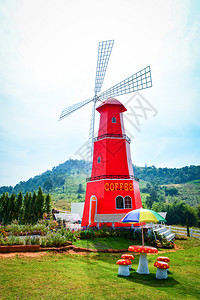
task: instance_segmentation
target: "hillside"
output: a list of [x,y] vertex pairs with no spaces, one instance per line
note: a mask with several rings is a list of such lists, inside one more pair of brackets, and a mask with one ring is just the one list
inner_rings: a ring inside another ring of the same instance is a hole
[[172,184],[170,183],[177,184],[185,183],[187,182],[200,179],[200,166],[196,166],[192,165],[191,166],[187,166],[180,168],[156,168],[155,166],[145,167],[141,167],[133,166],[134,168],[134,175],[140,179],[150,182],[156,182],[162,185],[163,184]]
[[[27,191],[32,192],[40,186],[47,192],[51,190],[55,190],[58,188],[62,187],[62,189],[69,188],[65,185],[67,185],[69,177],[71,177],[72,183],[74,175],[81,175],[85,176],[84,178],[88,177],[89,172],[89,168],[88,163],[82,160],[67,160],[66,162],[55,167],[53,167],[51,171],[49,170],[26,181],[22,181],[15,185],[14,187],[10,186],[0,186],[0,194],[5,192],[12,193],[17,193],[22,190],[23,195]],[[73,186],[72,191],[74,187],[73,184],[69,183],[70,187]]]
[[[40,185],[46,193],[50,193],[52,197],[52,203],[55,208],[67,210],[70,209],[70,203],[84,201],[85,195],[86,183],[85,179],[89,176],[89,164],[83,160],[67,160],[66,162],[55,167],[26,181],[20,182],[13,187],[11,186],[4,186],[0,187],[0,195],[7,192],[11,195],[13,193],[18,194],[21,190],[24,195],[27,191],[32,192],[39,190],[38,189]],[[157,186],[159,186],[158,190],[161,197],[165,197],[166,202],[172,202],[176,200],[182,200],[188,203],[189,205],[194,206],[200,205],[200,166],[192,166],[180,168],[157,168],[153,166],[147,167],[142,167],[134,166],[134,175],[140,179],[140,186],[143,203],[145,203],[146,198],[149,194],[149,191],[147,187],[148,183],[152,183]]]
[[[176,196],[178,199],[186,202],[191,206],[195,206],[200,205],[200,180],[195,180],[182,184],[170,184],[166,186],[170,189],[173,188],[174,188],[178,190],[178,192]],[[173,202],[174,198],[174,197],[171,197]],[[169,198],[170,200],[170,196],[168,196]]]

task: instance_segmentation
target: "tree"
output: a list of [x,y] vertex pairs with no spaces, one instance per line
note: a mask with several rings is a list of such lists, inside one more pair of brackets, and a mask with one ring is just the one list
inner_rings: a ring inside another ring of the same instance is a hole
[[193,226],[197,225],[198,221],[198,218],[197,211],[192,207],[187,204],[186,205],[186,209],[184,218],[184,222],[185,224],[183,225],[186,225],[186,221],[188,218],[188,224],[189,226]]
[[157,202],[159,203],[155,202],[154,202],[151,209],[157,212],[162,212],[164,210],[164,206],[162,202]]
[[22,207],[23,200],[23,196],[21,191],[20,191],[16,200],[16,212],[17,218],[19,218],[19,214]]
[[7,221],[8,223],[12,222],[13,219],[14,221],[15,217],[15,209],[16,195],[14,194],[12,194],[9,199],[8,204],[8,217]]
[[177,196],[178,194],[178,190],[177,189],[173,187],[168,189],[169,188],[165,187],[165,196],[169,196],[167,195],[173,196]]
[[53,184],[51,179],[47,179],[44,183],[43,185],[43,189],[47,191],[49,194],[49,191],[53,188]]
[[0,222],[2,222],[4,213],[4,209],[5,197],[5,193],[3,193],[3,194],[0,198]]
[[51,211],[51,198],[49,194],[46,196],[45,203],[45,212],[48,213]]
[[165,211],[167,211],[167,214],[166,219],[168,224],[171,225],[180,225],[184,226],[186,225],[186,221],[188,218],[188,225],[190,226],[194,226],[197,224],[198,216],[197,218],[197,213],[195,209],[189,206],[189,205],[182,201],[176,201],[173,203],[169,203],[165,205]]
[[200,205],[197,206],[197,210],[198,224],[197,224],[199,228],[200,226]]
[[155,186],[150,185],[152,186],[148,185],[147,188],[149,192],[149,196],[146,197],[146,204],[149,209],[151,209],[154,202],[158,202],[159,198],[158,200],[158,194],[155,188],[153,187]]
[[146,199],[146,205],[148,209],[151,209],[153,204],[153,198],[152,200],[151,196],[147,196]]
[[38,192],[37,196],[36,207],[36,213],[38,221],[40,218],[41,220],[44,210],[44,196],[41,188],[40,186]]
[[80,184],[79,183],[78,188],[76,192],[79,194],[84,192],[83,187],[82,189],[82,184]]
[[9,218],[9,197],[7,192],[5,195],[5,196],[3,208],[3,222],[6,223],[8,222]]
[[26,222],[30,221],[31,215],[31,207],[32,197],[31,193],[29,193],[27,192],[25,197],[24,198],[24,208],[23,221]]
[[36,206],[37,196],[35,190],[34,192],[31,200],[30,209],[30,218],[32,222],[33,222],[37,221]]

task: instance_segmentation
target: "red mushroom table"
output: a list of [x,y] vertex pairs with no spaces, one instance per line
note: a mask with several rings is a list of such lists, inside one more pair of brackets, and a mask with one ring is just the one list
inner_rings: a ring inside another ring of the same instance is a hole
[[140,253],[139,264],[136,272],[139,274],[148,274],[150,273],[148,267],[147,253],[157,253],[158,251],[158,249],[154,247],[146,246],[132,245],[134,246],[129,246],[128,250],[136,253]]

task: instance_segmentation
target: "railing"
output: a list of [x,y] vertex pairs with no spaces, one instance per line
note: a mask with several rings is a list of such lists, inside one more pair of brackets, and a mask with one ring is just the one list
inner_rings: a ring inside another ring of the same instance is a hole
[[125,213],[121,213],[123,214],[95,214],[95,218],[94,221],[100,223],[107,223],[118,222],[124,217]]
[[[180,235],[187,236],[187,228],[178,227],[172,226],[166,226],[166,229],[167,227],[170,231],[171,229],[171,232],[176,233]],[[191,238],[192,237],[200,238],[200,230],[195,229],[191,228],[189,230]]]
[[86,178],[86,182],[98,180],[105,179],[131,179],[139,182],[139,179],[137,178],[133,175],[101,175],[99,176],[98,176]]
[[130,143],[131,143],[131,139],[125,134],[111,134],[107,133],[109,134],[104,134],[94,138],[94,142],[95,142],[97,141],[108,137],[109,138],[116,138],[125,139]]

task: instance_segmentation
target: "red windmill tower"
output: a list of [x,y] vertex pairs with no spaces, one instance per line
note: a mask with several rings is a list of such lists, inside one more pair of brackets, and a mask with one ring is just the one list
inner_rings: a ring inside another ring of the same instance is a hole
[[117,223],[126,213],[133,209],[140,208],[142,207],[138,181],[134,177],[130,151],[130,139],[126,136],[123,121],[123,112],[127,111],[122,103],[113,98],[109,98],[100,105],[97,110],[100,114],[100,124],[97,138],[95,138],[94,145],[93,161],[91,177],[87,179],[87,186],[84,210],[82,222],[82,226],[92,225],[93,227],[97,223]]
[[[126,79],[100,94],[101,89],[114,41],[110,40],[99,43],[95,85],[95,93],[94,97],[76,104],[64,109],[61,114],[59,121],[88,103],[93,102],[93,109],[89,137],[88,157],[92,164],[92,168],[91,177],[87,179],[87,186],[84,210],[82,222],[82,226],[93,226],[100,223],[117,223],[129,210],[142,207],[138,181],[134,178],[130,150],[130,139],[126,136],[123,121],[123,112],[127,111],[122,103],[112,97],[123,95],[143,89],[148,88],[152,86],[150,65]],[[102,102],[97,109],[100,114],[100,122],[98,136],[94,140],[95,109],[97,100]],[[101,101],[107,99],[105,102]]]

